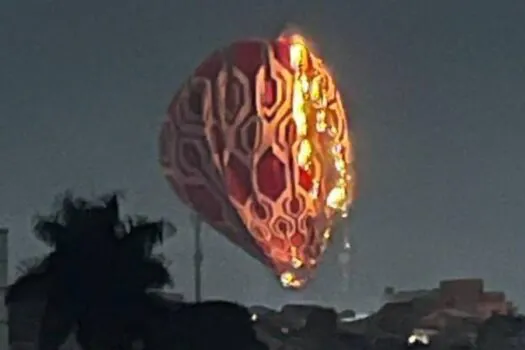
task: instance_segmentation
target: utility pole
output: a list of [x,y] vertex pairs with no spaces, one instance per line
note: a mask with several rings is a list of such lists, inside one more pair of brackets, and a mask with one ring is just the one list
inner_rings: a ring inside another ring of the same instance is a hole
[[201,276],[202,268],[203,255],[202,251],[201,242],[202,220],[198,214],[194,214],[193,218],[194,228],[194,284],[195,302],[201,302],[202,298],[202,274]]

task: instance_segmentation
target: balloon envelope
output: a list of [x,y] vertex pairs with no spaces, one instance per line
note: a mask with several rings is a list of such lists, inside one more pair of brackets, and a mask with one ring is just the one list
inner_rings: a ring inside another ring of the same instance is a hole
[[207,223],[255,258],[269,267],[280,277],[283,285],[289,287],[302,287],[318,263],[329,241],[334,220],[346,213],[354,197],[354,179],[353,156],[347,120],[340,94],[332,77],[319,57],[311,53],[303,39],[298,36],[282,36],[274,40],[250,40],[235,42],[207,57],[184,84],[172,101],[168,109],[168,116],[162,128],[160,140],[160,157],[165,176],[180,199],[199,214]]

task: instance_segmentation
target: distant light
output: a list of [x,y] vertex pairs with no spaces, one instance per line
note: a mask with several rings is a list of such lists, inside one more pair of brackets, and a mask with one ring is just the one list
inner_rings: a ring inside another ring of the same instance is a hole
[[345,322],[351,322],[366,318],[370,315],[366,313],[359,313],[352,317],[345,317],[340,319],[340,321],[344,323]]
[[255,312],[253,315],[252,313],[251,320],[252,322],[256,322],[258,320],[258,316]]
[[430,340],[427,334],[421,333],[415,333],[417,334],[412,334],[408,339],[408,344],[412,345],[415,344],[419,343],[421,344],[428,345],[430,344]]

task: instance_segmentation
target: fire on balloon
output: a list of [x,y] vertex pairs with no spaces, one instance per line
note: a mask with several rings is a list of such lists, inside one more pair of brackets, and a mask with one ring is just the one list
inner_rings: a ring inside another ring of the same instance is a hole
[[[327,96],[326,71],[320,67],[320,61],[311,54],[303,37],[296,34],[286,39],[290,42],[289,52],[290,62],[294,75],[292,91],[292,116],[296,125],[298,146],[296,161],[304,176],[313,184],[309,194],[313,200],[318,200],[321,177],[329,175],[328,169],[321,169],[317,173],[312,170],[312,159],[316,152],[321,153],[321,159],[329,159],[329,163],[322,166],[332,166],[337,175],[335,180],[330,189],[323,204],[326,208],[339,212],[342,217],[346,217],[352,200],[350,188],[350,184],[353,180],[348,171],[349,160],[345,159],[343,147],[337,140],[338,131],[335,126],[330,124],[328,117],[329,113]],[[284,287],[300,288],[306,283],[306,278],[300,278],[296,272],[286,271],[281,274],[281,282]],[[303,262],[292,248],[292,266],[297,270],[303,266]],[[331,235],[330,227],[324,231],[322,250],[325,250]],[[319,145],[318,139],[328,139],[328,148],[325,144]],[[311,260],[309,265],[314,265],[317,261]]]

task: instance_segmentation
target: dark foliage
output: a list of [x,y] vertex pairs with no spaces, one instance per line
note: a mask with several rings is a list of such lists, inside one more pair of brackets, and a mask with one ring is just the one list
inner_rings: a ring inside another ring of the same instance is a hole
[[223,301],[208,301],[201,303],[189,304],[182,308],[175,314],[175,324],[173,338],[169,343],[175,349],[187,350],[194,349],[205,349],[254,350],[266,350],[266,346],[257,339],[250,313],[247,308],[237,304]]
[[133,341],[148,339],[146,332],[148,328],[145,320],[156,310],[160,310],[147,292],[151,288],[162,287],[172,282],[162,259],[153,255],[153,248],[174,232],[174,228],[162,221],[150,221],[144,218],[120,219],[119,197],[115,193],[92,202],[66,194],[61,200],[55,214],[38,217],[34,226],[35,236],[52,248],[51,252],[34,266],[30,268],[9,287],[5,299],[6,304],[37,299],[47,301],[40,327],[38,349],[43,350],[55,350],[63,343],[70,332],[75,328],[77,339],[84,349],[100,349],[130,348]]
[[506,350],[525,349],[525,317],[518,315],[499,315],[495,314],[483,323],[479,329],[476,345],[478,350],[493,350],[491,349]]
[[308,315],[304,329],[308,332],[320,333],[325,334],[331,335],[336,331],[337,327],[337,323],[338,315],[334,309],[324,308],[316,308]]

